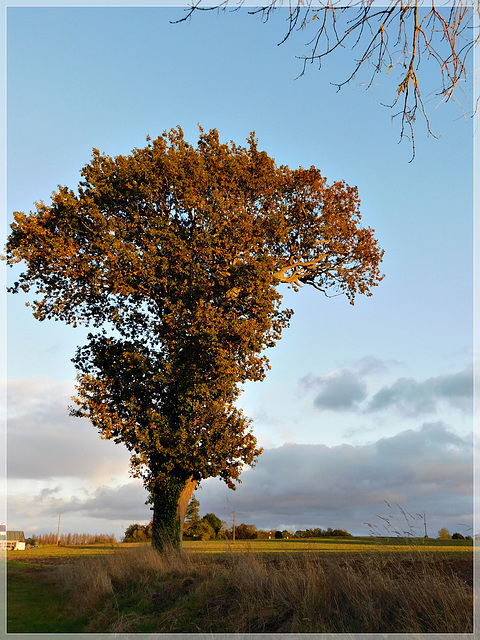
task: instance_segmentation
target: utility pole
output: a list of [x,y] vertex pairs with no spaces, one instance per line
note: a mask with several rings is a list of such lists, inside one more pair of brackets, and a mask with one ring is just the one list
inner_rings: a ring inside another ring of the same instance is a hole
[[427,526],[426,516],[426,512],[424,512],[424,522],[425,534],[424,538],[427,539],[428,539]]
[[422,513],[424,514],[416,513],[423,519],[424,525],[424,540],[428,539],[427,527],[426,512]]
[[235,539],[235,511],[233,511],[233,530],[232,528],[233,534],[233,538],[232,540],[234,543]]
[[58,523],[57,533],[56,542],[57,547],[59,543],[60,521],[61,515],[61,511],[59,514]]

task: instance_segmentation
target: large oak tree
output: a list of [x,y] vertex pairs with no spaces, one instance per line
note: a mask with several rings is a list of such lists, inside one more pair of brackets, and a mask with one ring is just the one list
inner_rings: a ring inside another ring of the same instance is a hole
[[317,168],[290,170],[259,150],[252,133],[246,147],[220,143],[217,131],[200,132],[197,148],[186,142],[179,126],[126,156],[111,157],[94,150],[91,162],[84,167],[77,191],[63,187],[53,194],[51,204],[37,203],[34,213],[15,213],[6,253],[10,264],[24,261],[26,268],[10,291],[35,291],[34,316],[40,320],[54,318],[75,326],[80,322],[95,328],[73,359],[78,370],[76,406],[70,413],[89,418],[104,438],[124,443],[130,452],[132,473],[143,479],[153,505],[153,545],[160,550],[167,544],[180,547],[186,505],[198,481],[218,475],[233,489],[244,464],[253,464],[261,452],[250,429],[250,421],[235,404],[244,381],[263,379],[269,363],[263,351],[276,343],[293,312],[280,308],[282,282],[296,289],[306,283],[326,293],[344,293],[352,304],[356,294],[369,294],[382,278],[379,269],[382,254],[370,228],[361,228],[357,190],[340,181],[329,185]]

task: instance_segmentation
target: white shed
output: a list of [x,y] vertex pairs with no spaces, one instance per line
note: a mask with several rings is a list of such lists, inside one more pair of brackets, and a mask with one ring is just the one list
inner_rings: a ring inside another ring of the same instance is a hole
[[0,531],[0,548],[4,549],[15,550],[25,550],[25,539],[23,531]]

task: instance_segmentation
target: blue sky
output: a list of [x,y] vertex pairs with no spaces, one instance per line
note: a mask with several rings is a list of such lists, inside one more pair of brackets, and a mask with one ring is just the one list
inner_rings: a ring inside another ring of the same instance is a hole
[[[348,77],[353,54],[345,49],[318,71],[314,65],[299,79],[307,32],[298,33],[280,47],[285,27],[283,12],[265,25],[245,12],[197,14],[187,23],[170,24],[183,15],[181,7],[38,7],[7,8],[7,224],[13,211],[32,211],[35,201],[48,199],[58,184],[75,188],[93,147],[113,155],[127,152],[179,124],[190,142],[197,142],[199,122],[204,129],[218,128],[221,140],[242,143],[255,130],[260,146],[280,164],[319,167],[329,181],[342,179],[359,188],[363,224],[373,227],[385,254],[383,269],[386,276],[371,298],[359,299],[353,307],[343,298],[327,299],[315,290],[284,291],[284,303],[296,310],[290,326],[269,356],[272,368],[264,383],[247,384],[239,403],[253,419],[254,432],[265,451],[254,470],[247,470],[237,492],[228,491],[218,480],[207,480],[197,494],[203,512],[212,511],[229,523],[234,509],[239,521],[270,528],[343,527],[357,534],[369,534],[364,524],[385,511],[385,501],[428,514],[432,536],[442,527],[471,534],[473,303],[473,122],[457,105],[429,102],[432,129],[440,138],[428,136],[420,117],[416,127],[416,158],[412,163],[409,141],[399,143],[399,123],[381,103],[396,93],[394,73],[380,78],[371,91],[360,86],[366,75],[337,93],[331,83]],[[65,531],[114,532],[119,538],[129,523],[150,518],[142,486],[128,477],[128,455],[123,448],[101,440],[88,422],[67,417],[76,372],[70,360],[87,331],[34,320],[20,295],[7,297],[8,447],[8,527],[30,532],[55,530],[59,510]],[[425,74],[425,94],[437,87],[431,71]]]

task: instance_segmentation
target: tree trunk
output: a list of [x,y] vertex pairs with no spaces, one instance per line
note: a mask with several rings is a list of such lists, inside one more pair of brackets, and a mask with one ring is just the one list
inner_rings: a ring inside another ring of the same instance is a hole
[[192,478],[186,481],[173,478],[153,495],[152,547],[159,551],[171,548],[181,551],[182,545],[183,527],[187,506],[191,496],[198,482]]

